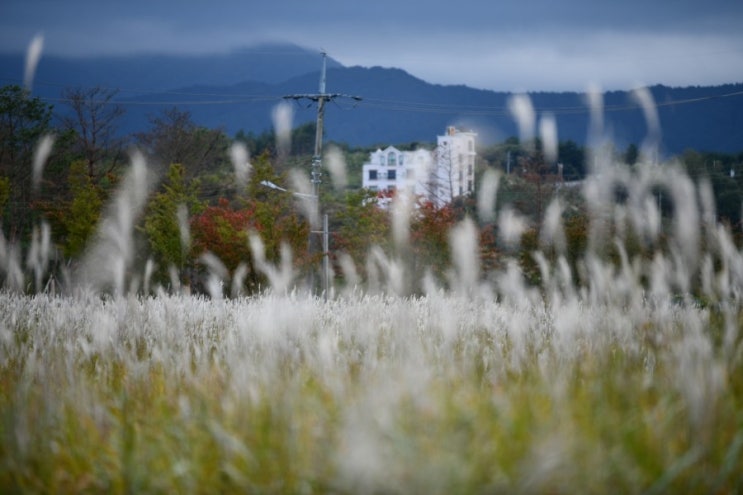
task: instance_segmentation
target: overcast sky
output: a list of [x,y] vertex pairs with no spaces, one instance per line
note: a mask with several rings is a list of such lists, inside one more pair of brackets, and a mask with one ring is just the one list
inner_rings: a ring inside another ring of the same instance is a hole
[[126,54],[136,52],[202,53],[223,52],[264,41],[289,41],[311,49],[323,50],[345,65],[397,67],[431,83],[458,84],[503,91],[582,90],[592,83],[607,89],[627,89],[641,84],[700,85],[743,82],[743,0],[535,0],[384,0],[364,1],[340,0],[268,1],[246,0],[115,1],[101,0],[0,0],[0,52],[22,52],[37,33],[44,35],[44,53],[75,55],[102,54]]

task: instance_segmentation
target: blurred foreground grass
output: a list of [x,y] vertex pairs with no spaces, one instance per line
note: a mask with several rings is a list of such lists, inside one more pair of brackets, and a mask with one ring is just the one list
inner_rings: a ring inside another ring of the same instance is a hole
[[3,493],[739,493],[743,488],[743,370],[741,364],[738,310],[704,309],[692,305],[644,303],[632,308],[602,304],[521,305],[436,294],[421,298],[361,296],[327,302],[306,297],[270,296],[226,302],[184,297],[99,299],[0,295],[0,483]]

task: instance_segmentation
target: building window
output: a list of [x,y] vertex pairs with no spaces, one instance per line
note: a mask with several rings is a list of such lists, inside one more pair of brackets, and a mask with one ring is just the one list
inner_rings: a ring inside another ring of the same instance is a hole
[[474,150],[474,145],[472,140],[469,140],[468,143],[468,151],[473,152]]
[[399,157],[399,162],[397,163],[401,166],[404,165],[404,155],[401,154]]
[[369,180],[377,180],[378,178],[377,170],[369,170]]
[[467,175],[470,176],[472,175],[473,169],[472,164],[469,164],[467,170]]
[[463,189],[461,185],[459,187],[459,195],[461,196],[463,193]]
[[387,179],[390,180],[396,180],[396,170],[389,170],[387,173]]
[[395,166],[396,164],[396,155],[394,152],[390,151],[388,154],[388,158],[387,162],[388,166]]
[[472,192],[473,190],[473,182],[474,181],[470,180],[468,182],[468,189],[467,187],[468,192]]

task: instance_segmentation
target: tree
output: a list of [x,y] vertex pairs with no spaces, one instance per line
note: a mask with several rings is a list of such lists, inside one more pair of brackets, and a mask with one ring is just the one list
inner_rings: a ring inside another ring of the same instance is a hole
[[4,177],[9,185],[9,194],[3,214],[3,228],[10,238],[26,238],[34,222],[34,212],[31,207],[32,193],[32,163],[34,151],[41,137],[51,132],[52,106],[42,102],[39,98],[31,97],[28,91],[17,85],[0,87],[0,177]]
[[314,153],[315,140],[316,134],[316,122],[309,122],[296,127],[292,132],[292,153],[299,155],[310,155]]
[[[252,131],[247,133],[241,129],[235,134],[235,140],[243,142],[246,146],[252,156],[257,156],[267,152],[272,155],[276,153],[276,138],[275,133],[271,130],[266,130],[257,135]],[[314,150],[316,127],[316,122],[310,122],[300,125],[293,129],[291,134],[292,154],[298,155],[307,154],[312,154]]]
[[275,154],[275,137],[272,131],[265,131],[259,134],[250,131],[247,133],[242,129],[235,134],[235,140],[243,143],[246,147],[250,156],[257,156],[264,153]]
[[187,177],[192,178],[203,174],[208,171],[213,172],[227,168],[229,161],[227,154],[229,140],[223,131],[200,127],[193,121],[189,112],[171,108],[150,119],[152,128],[149,132],[135,134],[136,142],[150,158],[162,167],[168,166],[172,163],[178,163],[183,165]]
[[10,179],[7,177],[0,177],[0,212],[4,211],[7,204],[9,200],[11,192],[10,183]]
[[119,91],[98,86],[91,88],[69,88],[64,90],[62,94],[73,114],[61,117],[64,127],[74,132],[75,138],[74,150],[86,161],[88,174],[94,181],[101,175],[113,172],[123,159],[123,144],[121,139],[116,138],[116,128],[117,122],[124,113],[124,108],[112,101]]
[[743,198],[743,174],[735,173],[736,156],[717,153],[704,153],[688,150],[683,153],[681,160],[689,177],[696,182],[706,180],[712,186],[718,218],[732,225],[738,224],[741,219],[741,202]]
[[248,232],[257,228],[254,222],[254,210],[247,208],[236,208],[227,198],[220,198],[216,205],[208,206],[200,213],[192,217],[190,225],[193,239],[192,252],[194,257],[198,257],[208,252],[213,254],[222,262],[229,273],[233,273],[241,263],[245,263],[248,267],[246,284],[249,291],[257,290],[261,280],[255,268],[249,246]]
[[733,178],[725,174],[720,173],[713,176],[712,185],[715,197],[718,219],[722,220],[731,225],[736,225],[740,222],[741,218],[742,195],[737,183]]
[[454,176],[455,172],[451,153],[451,149],[445,149],[439,146],[434,150],[433,159],[427,180],[425,184],[426,196],[437,205],[441,206],[451,201],[454,197]]
[[276,173],[267,152],[253,161],[250,179],[244,191],[238,191],[238,196],[232,201],[222,198],[191,218],[192,246],[192,256],[197,257],[208,251],[218,257],[231,274],[243,263],[248,267],[244,290],[251,292],[266,284],[266,277],[257,271],[249,245],[249,232],[259,234],[265,250],[265,261],[276,264],[281,258],[281,247],[285,242],[292,251],[295,268],[303,269],[319,260],[309,258],[307,251],[309,224],[298,214],[292,193],[266,187],[262,182],[269,181],[281,187],[285,184],[284,175]]
[[144,228],[151,251],[160,270],[158,274],[160,278],[164,278],[166,269],[172,266],[180,273],[192,262],[187,229],[190,215],[197,215],[204,209],[204,205],[198,198],[199,180],[188,180],[185,176],[185,168],[179,164],[171,164],[161,191],[157,192],[149,203],[145,217]]
[[419,273],[426,269],[430,269],[438,278],[443,279],[447,269],[451,266],[451,258],[448,234],[456,223],[456,214],[454,208],[449,204],[438,206],[433,201],[420,201],[417,206],[411,226],[411,244],[414,266],[414,270]]
[[63,252],[66,257],[71,258],[81,255],[91,236],[94,232],[100,216],[103,203],[100,192],[88,174],[87,162],[80,160],[71,164],[68,180],[70,185],[71,199],[62,221],[66,231],[66,237],[63,247]]
[[632,165],[636,164],[639,158],[639,150],[636,144],[633,143],[628,146],[623,155],[623,161],[628,165]]
[[533,152],[523,155],[519,159],[517,171],[520,180],[514,183],[519,190],[514,204],[520,212],[531,217],[535,224],[539,224],[542,220],[544,212],[556,189],[556,185],[559,181],[559,172],[556,166],[552,166],[545,162],[541,150],[537,147]]
[[378,207],[376,200],[376,192],[364,189],[353,191],[344,192],[342,198],[334,204],[328,205],[328,210],[332,223],[332,250],[334,257],[334,262],[338,262],[338,254],[344,253],[350,256],[361,267],[372,246],[378,246],[384,249],[388,246],[390,231],[390,218],[387,212]]
[[519,157],[526,153],[517,137],[510,137],[503,142],[483,149],[480,153],[480,157],[490,166],[502,169],[506,174],[516,170],[516,165]]
[[[501,168],[504,172],[518,173],[519,163],[524,157],[529,155],[529,151],[521,145],[519,139],[515,137],[511,137],[500,143],[483,149],[480,154],[483,161],[493,167]],[[566,180],[581,180],[585,175],[585,149],[570,139],[558,143],[558,162],[563,164],[564,168],[563,175]],[[542,145],[540,139],[535,139],[535,148],[540,149]]]
[[282,187],[287,183],[285,173],[278,173],[268,154],[265,153],[252,161],[253,168],[243,201],[246,206],[254,211],[256,227],[265,247],[267,261],[276,262],[281,258],[281,243],[287,243],[293,252],[295,267],[303,269],[315,263],[320,259],[311,259],[307,249],[308,245],[309,225],[298,213],[297,204],[298,199],[290,192],[268,188],[263,184],[267,181]]
[[558,146],[558,159],[559,163],[563,164],[563,179],[569,181],[580,180],[584,178],[586,174],[585,165],[585,149],[569,139],[568,141],[560,142]]

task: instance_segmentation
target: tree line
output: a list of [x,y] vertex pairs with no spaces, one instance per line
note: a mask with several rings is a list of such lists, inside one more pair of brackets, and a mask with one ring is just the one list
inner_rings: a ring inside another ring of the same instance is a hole
[[[137,267],[153,261],[153,280],[163,286],[185,285],[202,292],[206,272],[205,253],[212,253],[220,262],[225,278],[238,282],[236,292],[250,294],[270,284],[251,249],[251,235],[262,242],[264,259],[259,261],[280,264],[288,249],[296,273],[317,271],[322,254],[308,250],[311,225],[299,212],[296,199],[289,190],[292,169],[308,169],[314,144],[315,124],[306,124],[293,129],[289,155],[278,153],[273,132],[256,133],[240,131],[234,136],[196,124],[187,111],[172,107],[150,117],[148,129],[123,138],[116,130],[124,109],[115,103],[116,90],[98,87],[66,89],[63,94],[64,107],[58,110],[17,85],[0,87],[0,198],[3,244],[27,252],[36,228],[48,224],[55,254],[47,277],[75,267],[96,234],[103,212],[126,171],[133,148],[142,152],[157,183],[137,224]],[[571,259],[577,260],[585,244],[587,218],[580,206],[580,197],[561,185],[582,179],[586,173],[586,150],[572,142],[559,143],[560,168],[544,159],[539,141],[532,147],[523,147],[516,138],[479,150],[476,185],[488,170],[500,170],[503,176],[497,198],[499,209],[508,204],[529,220],[519,254],[501,242],[494,219],[478,218],[478,190],[441,208],[423,201],[411,211],[408,242],[403,246],[393,240],[391,215],[377,206],[375,193],[360,188],[360,169],[370,150],[334,145],[348,163],[348,187],[334,188],[327,179],[323,182],[320,201],[331,222],[331,260],[340,284],[367,280],[384,256],[406,260],[414,281],[430,275],[444,281],[452,264],[448,235],[452,228],[465,217],[473,218],[479,230],[479,253],[485,271],[499,266],[504,254],[517,256],[524,268],[539,277],[528,251],[536,247],[539,224],[551,199],[558,193],[576,207],[564,213]],[[692,178],[711,180],[720,217],[731,224],[740,223],[743,154],[726,155],[689,151],[682,157]],[[236,142],[241,144],[250,156],[251,171],[247,182],[237,177],[230,154]],[[632,146],[616,155],[627,164],[637,159],[637,148]],[[369,256],[370,246],[378,246],[376,258]],[[285,191],[265,187],[267,182],[281,186]]]

